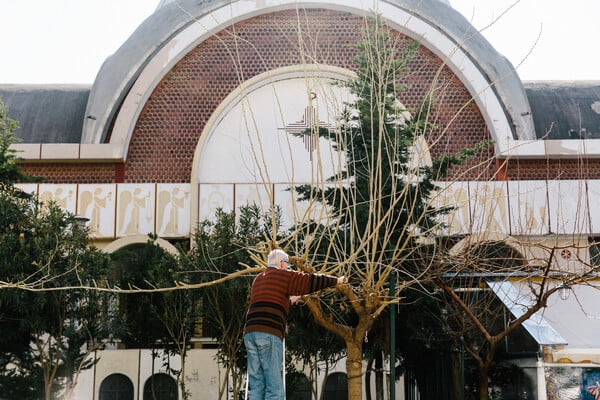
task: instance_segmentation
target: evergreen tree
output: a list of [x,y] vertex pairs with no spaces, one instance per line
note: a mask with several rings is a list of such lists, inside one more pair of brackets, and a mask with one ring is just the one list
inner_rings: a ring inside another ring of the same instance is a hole
[[[193,238],[194,245],[188,259],[189,270],[195,271],[195,282],[211,282],[240,269],[240,265],[250,265],[252,261],[247,250],[262,241],[265,233],[270,231],[271,219],[264,216],[257,205],[249,205],[238,208],[237,213],[231,212],[227,213],[220,209],[216,210],[214,222],[208,220],[201,222]],[[217,361],[225,368],[224,378],[220,383],[219,398],[226,398],[229,380],[231,379],[233,398],[237,398],[242,389],[244,373],[246,369],[245,360],[245,349],[243,343],[243,332],[249,292],[253,277],[245,276],[201,289],[202,307],[202,324],[203,336],[213,337],[218,343]]]
[[[432,207],[431,198],[437,188],[435,182],[446,177],[451,168],[469,157],[487,144],[464,150],[456,155],[445,155],[428,166],[420,160],[413,144],[427,137],[435,127],[428,122],[428,115],[435,106],[434,92],[416,109],[408,110],[399,102],[407,87],[402,84],[402,79],[419,44],[415,42],[405,45],[394,40],[388,27],[384,26],[379,15],[369,21],[363,41],[357,47],[357,77],[345,84],[355,99],[346,105],[337,130],[315,129],[314,133],[329,140],[333,148],[343,154],[343,164],[339,171],[325,182],[296,188],[301,200],[325,204],[330,216],[326,221],[312,221],[299,226],[296,241],[307,247],[298,249],[297,253],[304,252],[312,267],[321,270],[350,276],[351,286],[339,289],[343,297],[334,294],[307,298],[306,302],[320,324],[341,337],[346,345],[349,398],[359,400],[362,395],[362,362],[364,343],[374,336],[371,331],[388,305],[399,300],[403,289],[416,283],[439,254],[435,253],[436,246],[430,245],[423,239],[433,237],[439,228],[439,215],[448,210]],[[395,297],[389,298],[389,276],[394,270],[399,274],[401,283]],[[380,345],[370,347],[376,351],[386,348]]]
[[18,163],[19,160],[16,149],[11,148],[12,144],[19,142],[14,133],[18,128],[18,122],[12,119],[8,115],[8,110],[0,98],[0,189],[5,190],[11,189],[23,196],[23,193],[14,189],[14,183],[19,182],[36,182],[42,179],[23,173]]
[[8,398],[30,399],[51,398],[59,392],[68,393],[75,383],[78,371],[90,367],[93,362],[88,357],[96,342],[106,336],[104,320],[101,313],[104,295],[76,288],[104,278],[109,262],[108,257],[93,247],[87,247],[87,231],[78,229],[74,216],[52,203],[43,205],[33,197],[15,188],[14,183],[33,181],[37,179],[22,172],[17,162],[18,158],[11,146],[16,140],[13,133],[18,123],[8,118],[6,109],[0,101],[0,232],[0,280],[4,286],[0,292],[0,328],[4,334],[0,338],[0,393]]

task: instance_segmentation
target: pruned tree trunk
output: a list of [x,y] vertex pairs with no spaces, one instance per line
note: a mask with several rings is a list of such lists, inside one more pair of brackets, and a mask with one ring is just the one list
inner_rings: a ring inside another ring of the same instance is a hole
[[363,373],[362,364],[362,338],[359,340],[353,340],[349,342],[346,342],[347,350],[346,369],[348,377],[348,400],[362,400],[362,371]]
[[489,372],[487,368],[480,368],[479,373],[480,373],[479,380],[479,399],[482,400],[488,400],[489,398]]
[[358,317],[358,323],[353,327],[336,323],[331,315],[324,313],[318,297],[305,297],[305,301],[318,324],[341,337],[344,341],[346,346],[346,371],[348,379],[348,400],[362,400],[363,365],[362,364],[363,342],[369,330],[373,325],[380,305],[377,296],[365,296],[367,301],[360,300],[350,286],[337,286],[338,290],[348,299]]

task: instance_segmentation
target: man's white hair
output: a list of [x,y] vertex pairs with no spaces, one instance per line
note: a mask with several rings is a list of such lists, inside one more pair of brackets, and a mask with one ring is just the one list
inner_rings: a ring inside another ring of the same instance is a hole
[[280,249],[273,249],[268,255],[267,261],[269,266],[273,266],[277,267],[278,266],[280,261],[281,261],[289,262],[289,257],[287,253]]

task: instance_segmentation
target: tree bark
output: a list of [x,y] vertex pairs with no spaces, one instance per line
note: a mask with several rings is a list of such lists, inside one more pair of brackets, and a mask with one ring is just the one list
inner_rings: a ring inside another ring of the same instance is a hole
[[348,400],[362,400],[362,338],[359,340],[354,340],[350,342],[346,341],[347,351],[346,368],[348,379]]
[[488,371],[489,371],[487,367],[482,367],[481,369],[480,367],[479,386],[479,396],[480,400],[487,400],[489,399],[489,395],[488,391],[489,387],[489,381],[488,383],[489,378],[488,375],[489,375]]
[[325,328],[341,337],[345,341],[347,354],[346,363],[346,371],[348,379],[348,400],[362,400],[362,385],[363,375],[362,360],[363,342],[369,329],[372,327],[375,320],[376,311],[380,303],[378,296],[367,296],[366,301],[361,302],[349,286],[338,286],[337,289],[344,294],[352,306],[358,317],[358,321],[356,326],[352,327],[334,322],[333,317],[324,313],[318,298],[308,297],[304,299],[306,304],[315,318],[316,322]]

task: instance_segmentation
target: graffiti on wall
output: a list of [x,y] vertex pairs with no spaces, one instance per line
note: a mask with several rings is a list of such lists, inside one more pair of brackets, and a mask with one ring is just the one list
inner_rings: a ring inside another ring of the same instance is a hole
[[600,400],[600,368],[566,367],[546,367],[545,371],[547,400]]

